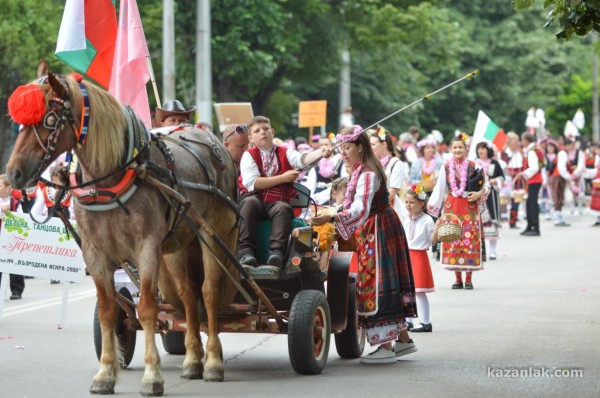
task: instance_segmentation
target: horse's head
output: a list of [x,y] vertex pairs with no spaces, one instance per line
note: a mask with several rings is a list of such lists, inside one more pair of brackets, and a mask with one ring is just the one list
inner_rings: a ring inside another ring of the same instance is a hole
[[11,118],[20,125],[19,133],[7,166],[7,174],[12,186],[17,189],[21,189],[35,185],[38,178],[48,165],[59,155],[72,149],[77,144],[76,135],[79,117],[74,108],[81,111],[81,106],[77,100],[81,101],[81,95],[78,91],[75,95],[70,87],[77,84],[74,79],[53,75],[43,68],[38,68],[39,79],[32,83],[18,87],[13,93],[9,99],[8,105]]

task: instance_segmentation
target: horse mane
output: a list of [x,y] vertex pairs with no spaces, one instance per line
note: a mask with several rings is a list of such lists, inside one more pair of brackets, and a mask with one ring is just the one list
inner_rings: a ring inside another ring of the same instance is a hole
[[[86,142],[82,146],[80,150],[86,157],[86,166],[95,176],[106,175],[122,165],[125,154],[126,140],[125,141],[126,123],[121,104],[108,92],[87,81],[82,81],[88,93],[90,108],[89,124]],[[82,103],[82,94],[77,81],[68,75],[66,79],[69,88],[75,120],[79,121],[81,117]]]

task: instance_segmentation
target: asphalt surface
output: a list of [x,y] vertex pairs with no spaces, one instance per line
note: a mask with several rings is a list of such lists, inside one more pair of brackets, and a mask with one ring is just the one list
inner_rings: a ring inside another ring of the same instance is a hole
[[[259,334],[221,334],[225,361],[225,382],[207,383],[201,380],[189,381],[180,378],[183,357],[165,354],[158,336],[157,341],[161,353],[166,397],[366,397],[420,397],[600,397],[600,228],[592,226],[595,215],[566,215],[570,228],[553,227],[550,222],[542,222],[542,237],[521,237],[518,230],[503,228],[503,237],[498,246],[498,260],[486,263],[484,271],[474,274],[474,291],[450,290],[454,275],[433,264],[437,292],[429,294],[433,333],[412,334],[419,350],[393,365],[364,365],[355,360],[343,360],[338,357],[332,340],[328,363],[321,375],[302,376],[295,373],[290,365],[287,349],[287,336]],[[84,281],[71,285],[67,317],[64,326],[59,324],[63,285],[51,285],[47,279],[28,279],[22,301],[5,301],[4,317],[0,322],[0,398],[45,397],[86,397],[98,364],[93,346],[92,323],[95,300],[94,285],[87,276]],[[139,332],[136,352],[129,369],[122,371],[115,389],[119,397],[137,397],[143,372],[143,355],[142,336]]]

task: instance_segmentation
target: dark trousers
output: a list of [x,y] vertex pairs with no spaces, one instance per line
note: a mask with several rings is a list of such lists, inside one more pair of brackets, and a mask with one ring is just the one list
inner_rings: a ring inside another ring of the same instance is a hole
[[527,226],[526,230],[532,230],[539,231],[539,211],[538,200],[539,192],[541,187],[541,183],[533,183],[528,185],[528,195],[526,203]]
[[278,250],[284,252],[287,250],[287,244],[289,239],[293,215],[292,207],[287,203],[281,201],[265,204],[259,195],[250,195],[242,199],[239,210],[243,220],[240,226],[239,235],[239,251],[240,257],[250,251],[256,255],[256,239],[258,223],[263,219],[268,219],[272,220],[272,229],[269,241],[271,251]]
[[[14,294],[22,294],[24,290],[25,285],[24,276],[20,275],[12,274],[10,274],[10,285],[11,293]],[[0,282],[2,277],[2,273],[0,273]]]

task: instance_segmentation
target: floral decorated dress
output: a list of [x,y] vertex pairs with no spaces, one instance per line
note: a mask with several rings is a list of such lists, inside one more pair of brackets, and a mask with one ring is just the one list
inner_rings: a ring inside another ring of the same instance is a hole
[[[476,166],[475,162],[466,160],[460,163],[461,170],[449,171],[454,165],[453,159],[442,168],[428,204],[429,213],[435,216],[441,214],[453,214],[458,217],[462,224],[462,237],[454,242],[442,243],[440,260],[445,269],[451,271],[477,271],[483,269],[484,254],[483,231],[479,206],[479,201],[469,202],[467,198],[468,193],[464,187],[467,183],[462,181],[475,170]],[[488,191],[487,177],[483,189]],[[454,176],[455,182],[451,183],[452,176]]]
[[356,179],[355,189],[348,193],[350,202],[339,214],[338,231],[345,240],[353,233],[356,239],[359,262],[357,284],[357,307],[359,315],[359,324],[366,329],[370,344],[375,345],[395,340],[404,326],[405,318],[417,316],[413,276],[405,232],[395,210],[390,206],[387,188],[375,173],[358,167],[352,177]]

